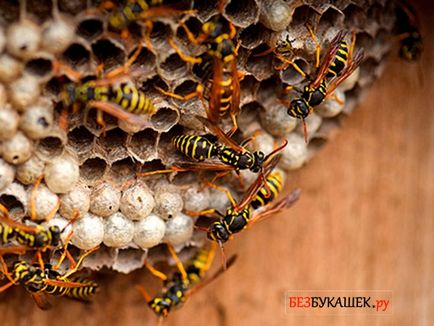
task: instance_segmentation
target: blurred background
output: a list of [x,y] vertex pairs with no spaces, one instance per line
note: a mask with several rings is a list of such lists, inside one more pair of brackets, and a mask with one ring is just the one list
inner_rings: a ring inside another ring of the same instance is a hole
[[[416,64],[407,64],[397,58],[396,51],[381,78],[377,81],[354,113],[333,140],[305,167],[289,176],[287,190],[298,187],[303,190],[302,197],[295,207],[243,232],[227,245],[226,250],[228,255],[235,253],[239,256],[236,264],[220,278],[191,297],[183,308],[171,314],[164,325],[331,325],[365,325],[369,324],[392,325],[428,325],[433,323],[434,291],[434,114],[433,94],[434,72],[431,58],[434,54],[433,37],[434,24],[432,17],[434,6],[429,0],[419,2],[415,5],[420,15],[425,48],[422,59]],[[52,300],[54,308],[47,312],[39,311],[23,288],[12,288],[0,296],[0,315],[4,325],[70,325],[78,323],[85,325],[156,325],[156,319],[134,286],[142,282],[153,294],[160,285],[158,280],[141,271],[129,275],[101,276],[101,291],[90,306],[66,300]],[[285,313],[285,292],[295,290],[391,290],[391,315],[297,316]],[[220,268],[218,258],[212,270]],[[421,72],[423,83],[418,82]]]

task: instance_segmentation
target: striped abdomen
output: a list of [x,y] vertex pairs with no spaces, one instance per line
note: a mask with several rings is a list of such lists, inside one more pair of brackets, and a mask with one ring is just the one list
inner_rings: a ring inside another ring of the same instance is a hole
[[271,193],[269,195],[265,186],[260,189],[255,197],[251,203],[251,206],[255,209],[262,207],[273,201],[277,197],[283,186],[282,175],[278,172],[273,172],[267,177],[266,182]]
[[52,232],[45,230],[40,230],[34,233],[26,232],[18,228],[15,228],[15,238],[18,243],[24,246],[32,248],[42,248],[52,244]]
[[172,141],[177,150],[181,152],[188,157],[199,161],[203,161],[207,158],[211,158],[217,155],[218,149],[216,145],[204,137],[200,136],[192,135],[180,135],[173,137]]
[[79,283],[83,284],[83,287],[76,287],[70,288],[70,289],[66,295],[70,298],[78,300],[86,301],[90,300],[90,297],[96,294],[97,288],[98,288],[98,284],[92,281],[83,278],[77,277],[71,277],[70,280],[72,282]]
[[0,222],[0,244],[4,244],[8,243],[12,240],[13,240],[15,236],[15,232],[14,228],[11,227],[5,223]]
[[251,212],[252,214],[251,208],[248,204],[241,212],[237,213],[232,209],[228,210],[225,217],[222,222],[225,226],[225,227],[229,232],[230,234],[237,233],[243,230],[247,225],[251,217]]
[[[119,30],[126,28],[130,23],[137,20],[141,18],[142,12],[148,10],[149,6],[146,0],[135,0],[137,1],[129,0],[127,5],[111,13],[108,17],[108,22],[111,28]],[[155,1],[151,0],[151,4],[155,2],[161,2],[161,0]]]
[[324,100],[326,96],[327,92],[327,83],[324,79],[319,86],[315,89],[311,90],[307,85],[302,95],[302,98],[306,100],[308,104],[312,107],[316,106],[322,103]]
[[348,59],[348,47],[347,42],[343,40],[340,44],[335,56],[334,60],[333,60],[328,69],[326,76],[327,79],[332,78],[337,76],[341,73],[345,66]]
[[195,283],[199,281],[204,275],[209,266],[209,250],[203,249],[199,249],[198,251],[192,259],[187,263],[186,270],[187,276],[189,280],[193,283]]
[[220,83],[221,87],[220,108],[219,107],[220,115],[220,116],[224,116],[228,110],[230,110],[232,100],[233,88],[233,80],[232,76],[228,73],[224,73],[223,75],[223,79]]
[[127,111],[133,114],[139,115],[140,114],[151,114],[155,112],[155,108],[151,100],[145,96],[143,92],[134,87],[132,87],[127,84],[124,84],[118,87],[112,87],[110,100],[124,108]]

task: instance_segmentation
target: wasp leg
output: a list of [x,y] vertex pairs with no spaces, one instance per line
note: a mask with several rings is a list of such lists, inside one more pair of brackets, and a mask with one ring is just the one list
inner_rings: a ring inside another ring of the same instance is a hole
[[183,61],[188,62],[195,64],[198,64],[202,62],[202,59],[200,58],[193,57],[186,54],[176,45],[175,41],[171,38],[170,37],[168,41],[171,46],[176,52]]
[[163,282],[167,280],[168,279],[167,275],[160,271],[156,269],[150,264],[146,261],[145,261],[144,265],[149,271],[150,272],[155,276],[163,281]]
[[198,84],[195,91],[191,93],[184,96],[179,95],[171,92],[166,91],[156,86],[155,87],[158,91],[167,96],[177,99],[181,101],[188,101],[192,99],[193,98],[197,97],[201,99],[203,99],[203,96],[204,88],[202,84]]
[[183,279],[187,279],[187,274],[184,267],[182,263],[171,244],[167,243],[167,247],[169,252],[175,261],[176,264],[178,269],[181,274]]
[[36,193],[41,183],[44,176],[42,175],[40,176],[39,176],[35,183],[33,188],[31,192],[30,199],[30,216],[32,221],[36,220]]
[[318,68],[320,64],[320,58],[321,46],[317,38],[309,24],[308,26],[306,23],[306,28],[307,28],[312,39],[315,45],[315,54],[316,62],[315,67]]

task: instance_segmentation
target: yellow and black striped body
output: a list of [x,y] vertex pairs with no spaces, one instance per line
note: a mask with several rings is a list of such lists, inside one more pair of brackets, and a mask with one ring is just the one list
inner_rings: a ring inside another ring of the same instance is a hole
[[172,309],[181,304],[186,300],[185,294],[189,289],[191,285],[190,281],[187,279],[183,280],[180,273],[175,273],[173,278],[165,285],[165,290],[159,295],[158,295],[148,302],[148,306],[159,316],[166,317]]
[[59,245],[60,241],[61,229],[57,226],[51,226],[47,229],[40,226],[36,226],[35,232],[27,232],[18,228],[15,228],[15,240],[20,244],[26,247],[34,249],[44,249],[50,246],[55,247]]
[[74,299],[84,301],[88,301],[94,295],[95,295],[98,288],[98,284],[90,280],[78,277],[72,277],[71,276],[70,281],[75,283],[79,283],[83,284],[83,287],[74,287],[70,288],[70,290],[67,294],[68,297]]
[[326,97],[327,91],[327,83],[325,78],[316,89],[312,89],[308,86],[306,86],[301,96],[301,97],[292,100],[288,109],[287,113],[291,116],[295,118],[304,119],[313,111],[313,107],[318,105],[322,103]]
[[293,50],[292,42],[295,40],[292,40],[289,38],[289,34],[286,34],[285,38],[278,41],[276,47],[276,52],[280,55],[284,57],[288,57],[293,55]]
[[108,19],[108,23],[111,28],[117,30],[121,30],[125,28],[132,22],[143,19],[145,13],[150,7],[160,5],[163,3],[163,0],[128,0],[125,6],[109,14]]
[[229,240],[229,238],[233,233],[237,233],[243,230],[247,225],[252,215],[252,209],[250,205],[247,205],[241,212],[237,212],[232,208],[228,209],[224,218],[219,221],[214,222],[209,228],[207,235],[209,239],[223,243]]
[[253,172],[259,172],[262,166],[265,155],[261,151],[251,152],[247,151],[243,152],[239,152],[229,147],[223,145],[219,145],[219,150],[217,156],[222,163],[232,166],[239,170],[249,169]]
[[43,270],[31,265],[25,261],[16,261],[13,265],[12,273],[12,278],[16,284],[22,285],[30,292],[40,292],[44,290],[45,284],[45,280],[46,276]]
[[72,84],[68,84],[63,91],[63,99],[66,106],[71,106],[74,102],[78,102],[86,104],[90,101],[110,102],[118,105],[128,112],[136,115],[145,114],[153,114],[156,110],[151,100],[141,91],[136,88],[131,86],[128,84],[122,84],[118,86],[109,86],[111,85],[104,86],[96,85],[95,81],[89,81],[80,85],[76,86]]
[[341,73],[347,63],[349,54],[348,49],[348,45],[346,41],[342,40],[336,52],[334,60],[333,60],[328,68],[326,75],[326,78],[329,79],[336,77]]
[[273,172],[267,177],[266,181],[268,188],[271,192],[269,195],[266,187],[264,186],[260,189],[254,199],[252,200],[251,205],[255,210],[266,205],[274,200],[278,195],[282,189],[283,185],[283,181],[282,174],[277,171]]
[[402,39],[400,42],[399,56],[403,59],[409,62],[413,62],[417,61],[421,57],[423,50],[423,42],[422,37],[420,33],[417,29],[413,29],[407,32],[408,36]]
[[209,253],[209,249],[203,249],[203,248],[198,250],[194,257],[188,262],[185,269],[187,274],[187,277],[191,283],[197,283],[203,278],[205,273],[209,267],[209,261],[210,257]]
[[185,155],[190,158],[195,160],[202,161],[208,158],[211,158],[217,155],[218,151],[218,146],[214,143],[210,141],[206,138],[202,136],[190,135],[180,135],[173,137],[172,142],[177,150]]
[[16,234],[15,229],[6,224],[7,223],[0,222],[0,244],[6,244],[10,242],[14,239]]

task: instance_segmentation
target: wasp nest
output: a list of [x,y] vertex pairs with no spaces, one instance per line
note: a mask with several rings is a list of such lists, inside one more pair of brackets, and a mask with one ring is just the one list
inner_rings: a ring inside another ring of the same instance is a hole
[[[80,218],[73,223],[72,245],[84,250],[101,244],[100,251],[84,263],[96,269],[106,266],[124,273],[142,266],[147,252],[152,261],[152,248],[163,242],[173,243],[178,250],[187,245],[202,245],[201,232],[193,232],[194,219],[184,214],[183,209],[196,211],[212,207],[224,211],[229,203],[224,193],[202,186],[197,174],[159,175],[142,178],[135,173],[168,168],[181,157],[170,143],[172,137],[182,132],[205,134],[204,127],[193,116],[204,115],[206,103],[195,97],[185,102],[162,95],[155,87],[182,95],[193,92],[200,80],[192,64],[183,60],[168,42],[171,37],[184,52],[199,57],[207,48],[190,44],[179,22],[183,22],[196,34],[202,24],[220,12],[215,1],[181,1],[181,6],[186,13],[152,19],[151,48],[145,41],[145,27],[139,22],[130,25],[130,34],[126,39],[108,28],[108,13],[99,7],[101,1],[64,0],[29,0],[20,4],[3,0],[0,10],[0,202],[8,208],[12,217],[19,219],[29,215],[32,190],[39,177],[43,176],[42,184],[34,194],[37,220],[42,220],[55,211],[54,220],[63,225],[78,212]],[[393,1],[380,0],[364,1],[325,1],[242,0],[226,2],[222,15],[236,26],[239,45],[237,61],[238,69],[242,74],[238,138],[243,139],[256,133],[258,137],[248,146],[268,153],[285,138],[289,142],[283,151],[280,168],[286,171],[300,168],[325,142],[344,116],[350,113],[361,94],[377,77],[390,44],[384,41],[392,29],[395,21]],[[306,144],[300,122],[287,114],[287,107],[279,101],[287,84],[301,89],[307,80],[290,65],[284,70],[274,69],[280,63],[272,53],[257,55],[285,39],[291,40],[295,63],[307,74],[315,72],[315,44],[305,25],[312,26],[324,53],[334,36],[341,30],[356,32],[356,48],[364,48],[365,59],[358,69],[335,91],[336,96],[327,100],[306,119],[308,139]],[[134,86],[143,91],[154,104],[156,111],[144,127],[104,114],[105,130],[96,121],[96,110],[92,109],[85,120],[83,110],[74,111],[69,108],[65,125],[65,107],[60,97],[59,86],[69,77],[65,67],[90,79],[103,75],[123,65],[136,50],[140,52],[127,71]],[[248,173],[241,173],[248,184],[257,176]],[[226,178],[227,186],[232,187],[231,178]],[[231,128],[229,119],[222,122]]]

